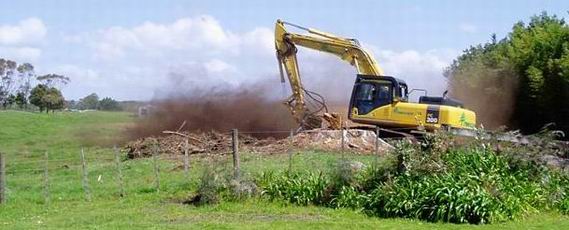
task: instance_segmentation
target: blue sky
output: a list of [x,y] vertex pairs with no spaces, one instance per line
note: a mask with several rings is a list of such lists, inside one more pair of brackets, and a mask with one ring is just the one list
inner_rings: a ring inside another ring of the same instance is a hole
[[[139,1],[116,0],[112,1],[91,0],[73,1],[53,0],[35,1],[20,0],[6,2],[0,10],[0,57],[29,62],[36,66],[39,74],[53,72],[64,74],[72,78],[72,83],[62,89],[67,98],[80,98],[92,92],[121,99],[150,99],[169,90],[186,91],[197,88],[209,88],[221,85],[236,86],[245,82],[277,82],[278,71],[272,48],[272,31],[275,20],[279,18],[298,24],[349,37],[357,38],[370,49],[389,74],[406,79],[413,87],[429,89],[433,93],[441,93],[446,85],[441,71],[453,58],[470,45],[488,41],[493,32],[500,38],[506,35],[514,23],[544,11],[563,17],[568,17],[569,1],[320,1]],[[348,95],[351,77],[338,77],[338,81],[331,82],[332,75],[353,75],[353,68],[324,54],[301,50],[301,70],[309,86],[325,91],[333,98],[336,94]]]

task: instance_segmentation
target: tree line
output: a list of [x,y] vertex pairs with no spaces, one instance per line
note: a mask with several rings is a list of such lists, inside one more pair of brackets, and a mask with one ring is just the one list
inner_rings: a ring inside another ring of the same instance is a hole
[[477,112],[479,122],[492,128],[504,125],[510,128],[516,128],[528,133],[538,132],[545,124],[556,123],[556,129],[564,130],[569,135],[569,27],[563,19],[545,12],[531,18],[529,23],[519,22],[514,25],[511,32],[505,37],[499,40],[493,34],[489,42],[471,47],[463,52],[445,71],[445,75],[448,79],[450,92],[455,97],[464,101],[467,106]]
[[106,97],[100,100],[99,97],[96,93],[92,93],[77,101],[74,100],[68,101],[67,105],[69,109],[86,110],[94,110],[115,111],[119,111],[123,110],[121,103],[109,97]]
[[5,109],[16,108],[26,110],[39,109],[40,112],[47,112],[64,109],[90,110],[98,110],[117,111],[122,110],[121,103],[109,97],[99,99],[98,95],[93,93],[77,101],[74,100],[66,101],[60,89],[64,85],[70,83],[70,78],[57,74],[36,75],[34,66],[29,63],[18,64],[17,62],[11,60],[0,58],[0,108]]
[[0,106],[4,109],[11,108],[15,106],[21,109],[28,109],[29,105],[37,106],[41,112],[46,111],[46,112],[63,109],[65,100],[59,88],[60,86],[68,83],[70,79],[62,75],[54,74],[36,75],[33,64],[27,63],[20,64],[11,60],[0,58]]

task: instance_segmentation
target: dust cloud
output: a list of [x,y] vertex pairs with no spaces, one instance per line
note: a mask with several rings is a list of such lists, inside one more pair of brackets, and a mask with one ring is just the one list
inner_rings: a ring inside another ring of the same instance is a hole
[[[223,89],[199,89],[187,90],[190,94],[178,92],[170,93],[166,98],[152,100],[148,116],[137,121],[135,125],[127,131],[130,138],[135,139],[143,137],[163,135],[162,131],[166,130],[177,131],[185,120],[186,124],[179,131],[201,132],[214,131],[227,132],[235,128],[242,132],[254,132],[249,135],[257,137],[279,137],[289,135],[286,131],[297,127],[290,113],[283,103],[271,96],[271,88],[265,85],[254,85]],[[284,131],[279,133],[273,133],[273,131]]]
[[482,125],[487,129],[510,128],[514,128],[511,119],[515,108],[518,85],[518,77],[512,69],[507,68],[495,69],[480,67],[479,68],[463,72],[459,75],[449,77],[449,92],[452,97],[460,100],[464,103],[465,107],[476,112],[478,125]]

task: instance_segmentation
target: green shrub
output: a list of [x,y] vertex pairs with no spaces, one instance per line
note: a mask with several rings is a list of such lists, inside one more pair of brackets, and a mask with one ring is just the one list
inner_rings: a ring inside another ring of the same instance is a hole
[[265,195],[273,199],[282,199],[295,204],[313,204],[337,208],[349,208],[361,210],[373,216],[412,218],[435,222],[470,223],[476,224],[515,219],[533,212],[554,209],[562,213],[569,213],[569,175],[546,168],[533,158],[525,160],[507,152],[497,152],[486,143],[463,148],[439,145],[440,138],[432,138],[428,144],[416,145],[404,141],[396,144],[396,150],[377,163],[356,172],[346,161],[339,162],[327,177],[321,173],[286,174],[276,175],[272,173],[264,174],[260,187]]
[[362,209],[368,201],[369,197],[366,193],[361,191],[354,187],[350,186],[341,186],[337,192],[333,197],[330,202],[329,206],[335,208],[345,208],[358,209]]
[[414,218],[432,221],[440,221],[460,223],[481,223],[488,222],[495,211],[495,203],[490,194],[479,185],[466,180],[458,181],[453,177],[448,175],[424,177],[413,177],[404,175],[395,179],[393,182],[380,187],[371,193],[370,197],[370,202],[365,207],[369,214],[376,215],[382,217],[395,217]]
[[569,214],[569,197],[566,196],[558,205],[558,207],[557,207],[560,212],[564,214]]
[[205,168],[201,175],[200,182],[197,193],[196,197],[194,197],[192,203],[195,203],[196,205],[215,204],[219,203],[222,198],[222,193],[226,188],[226,181],[221,171],[216,168],[211,166]]
[[299,173],[284,173],[280,175],[276,175],[273,173],[263,174],[262,179],[263,195],[265,195],[272,199],[282,199],[294,204],[304,205],[313,204],[323,204],[329,180],[321,173],[316,174],[314,173],[307,173],[303,174]]
[[258,195],[258,188],[255,182],[243,177],[238,179],[234,178],[233,174],[224,168],[214,163],[206,166],[202,172],[196,195],[186,202],[186,203],[198,205],[217,204],[224,200],[230,200],[235,201],[247,199]]
[[[405,172],[397,176],[393,181],[384,183],[377,187],[370,195],[370,202],[366,208],[370,214],[385,217],[397,217],[416,218],[431,221],[440,221],[460,223],[485,223],[516,218],[532,212],[552,206],[562,207],[563,202],[558,198],[552,199],[552,191],[559,190],[561,185],[568,184],[551,177],[548,170],[535,170],[541,166],[529,164],[522,167],[511,167],[510,157],[499,155],[486,148],[470,148],[468,149],[453,149],[440,156],[440,162],[434,157],[421,158],[412,156],[407,159],[418,159],[422,163],[425,158],[443,166],[441,171],[434,171],[428,174],[419,167],[417,171],[407,167]],[[542,178],[550,178],[547,182]],[[562,193],[558,191],[557,196]]]

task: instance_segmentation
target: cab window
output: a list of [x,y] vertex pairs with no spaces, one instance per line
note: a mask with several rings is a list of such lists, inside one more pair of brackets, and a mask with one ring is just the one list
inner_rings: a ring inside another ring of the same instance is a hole
[[366,114],[374,109],[384,105],[390,104],[392,99],[392,92],[390,84],[366,83],[362,83],[357,85],[355,97],[355,102],[354,106],[358,109],[358,114]]
[[367,83],[369,84],[360,84],[358,87],[356,98],[356,100],[361,101],[373,101],[375,97],[376,88],[375,85],[371,84]]
[[408,100],[407,95],[408,97],[408,90],[406,85],[402,84],[400,84],[399,87],[399,93],[398,97],[401,98],[402,101],[406,101]]
[[378,98],[376,104],[381,106],[382,105],[390,104],[391,100],[390,94],[391,94],[389,85],[379,85],[379,93]]

